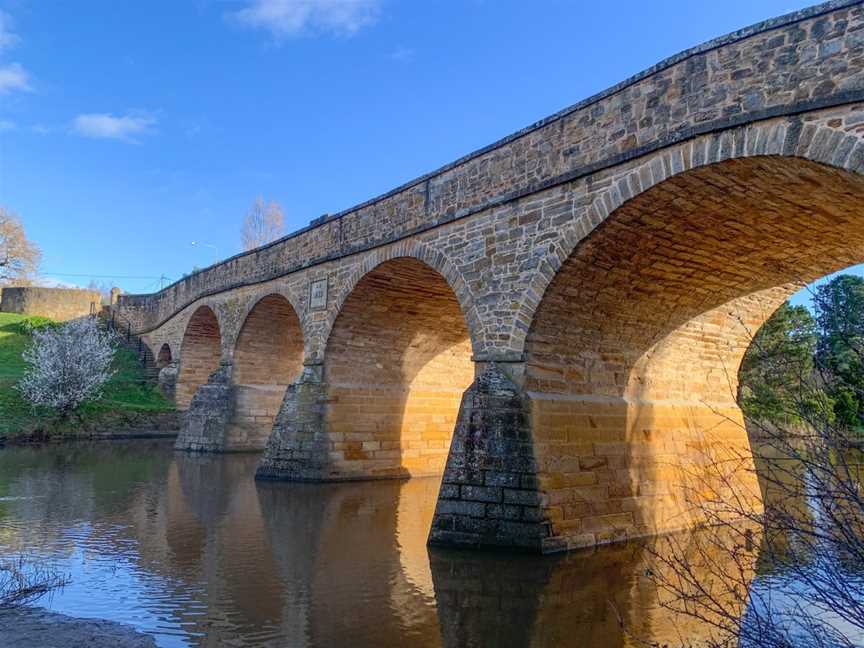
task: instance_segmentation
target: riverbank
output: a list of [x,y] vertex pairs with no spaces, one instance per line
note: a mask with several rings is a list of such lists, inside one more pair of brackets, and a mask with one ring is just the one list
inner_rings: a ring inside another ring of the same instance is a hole
[[[22,398],[16,386],[27,367],[20,355],[31,341],[26,316],[9,313],[0,313],[0,430],[0,445],[70,439],[86,439],[167,436],[175,435],[181,426],[181,415],[146,376],[134,353],[119,345],[114,356],[114,374],[104,387],[103,396],[99,401],[85,404],[69,418],[62,420],[47,408],[35,408]],[[109,435],[103,430],[112,430]]]
[[86,619],[76,618],[36,608],[21,608],[9,610],[0,611],[0,648],[70,648],[78,646],[86,646],[90,648],[155,648],[157,644],[153,638],[121,623],[98,619]]

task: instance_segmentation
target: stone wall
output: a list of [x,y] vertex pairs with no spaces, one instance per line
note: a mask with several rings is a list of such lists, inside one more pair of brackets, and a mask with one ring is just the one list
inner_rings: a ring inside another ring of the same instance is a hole
[[73,289],[41,287],[7,287],[0,292],[0,311],[5,312],[47,317],[59,321],[63,321],[93,314],[98,314],[101,310],[101,294],[96,291]]

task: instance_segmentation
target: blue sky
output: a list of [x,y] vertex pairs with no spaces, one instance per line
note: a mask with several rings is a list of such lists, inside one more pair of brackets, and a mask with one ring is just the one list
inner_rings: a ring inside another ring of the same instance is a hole
[[[433,2],[385,0],[120,1],[0,0],[0,204],[18,213],[44,253],[43,272],[85,286],[91,277],[136,292],[152,290],[161,274],[172,278],[240,251],[239,227],[246,210],[258,194],[282,204],[288,231],[382,193],[609,86],[681,50],[746,25],[808,5],[788,0],[730,0],[714,3],[675,1],[586,3],[574,1],[474,0]],[[194,239],[219,248],[189,245]]]

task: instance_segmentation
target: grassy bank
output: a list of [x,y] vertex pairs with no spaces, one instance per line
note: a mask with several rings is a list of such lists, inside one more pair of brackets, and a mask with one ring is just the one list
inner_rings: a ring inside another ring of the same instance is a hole
[[116,351],[113,366],[115,373],[105,386],[100,401],[84,404],[68,421],[59,421],[56,415],[46,408],[33,408],[14,387],[27,368],[20,355],[31,340],[21,325],[27,316],[0,312],[0,440],[37,435],[74,434],[80,432],[91,432],[103,426],[121,425],[146,419],[147,415],[169,412],[174,409],[173,404],[162,396],[158,389],[146,381],[143,370],[132,352],[121,346]]

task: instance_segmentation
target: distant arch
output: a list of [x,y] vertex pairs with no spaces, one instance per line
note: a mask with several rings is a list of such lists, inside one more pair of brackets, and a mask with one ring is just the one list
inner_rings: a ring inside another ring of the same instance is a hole
[[208,380],[210,374],[218,369],[221,356],[221,331],[218,319],[214,311],[209,306],[203,305],[197,308],[189,319],[181,344],[179,373],[176,388],[176,401],[179,409],[187,409],[197,389]]
[[161,347],[157,355],[156,361],[156,365],[159,369],[163,368],[172,362],[172,354],[170,346],[168,343],[164,343]]
[[238,335],[233,354],[233,379],[236,389],[234,417],[226,438],[227,447],[257,450],[264,447],[271,431],[274,420],[280,408],[287,386],[295,381],[302,371],[304,351],[303,331],[299,317],[287,298],[276,292],[257,300],[249,310]]

